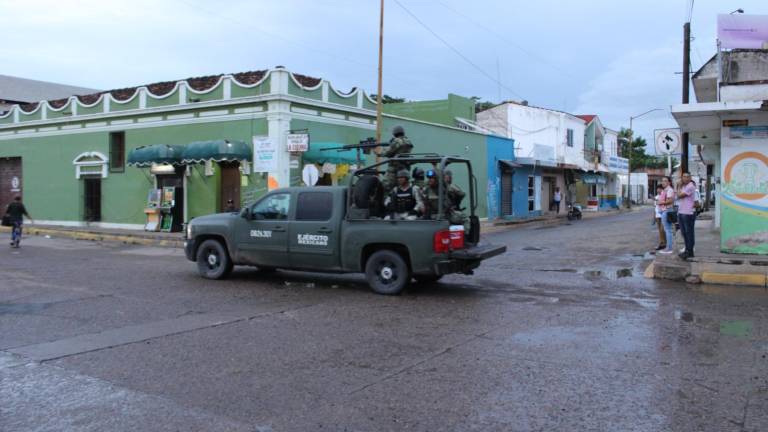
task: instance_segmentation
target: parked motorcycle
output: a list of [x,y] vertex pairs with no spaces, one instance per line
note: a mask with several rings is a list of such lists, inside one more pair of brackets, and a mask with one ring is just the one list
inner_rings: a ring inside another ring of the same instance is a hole
[[581,206],[577,204],[568,204],[568,208],[567,219],[570,221],[577,220],[581,220],[582,218],[582,213]]

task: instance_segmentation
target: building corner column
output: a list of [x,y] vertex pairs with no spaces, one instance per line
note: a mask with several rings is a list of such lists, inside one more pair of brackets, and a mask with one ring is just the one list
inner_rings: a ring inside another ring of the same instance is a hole
[[[290,102],[280,100],[268,101],[267,124],[268,122],[268,136],[277,148],[276,155],[277,170],[273,172],[268,173],[269,179],[268,184],[276,185],[277,189],[290,186],[290,154],[287,150],[287,136],[290,131],[290,123],[291,119],[290,110]],[[270,190],[276,187],[268,187]]]

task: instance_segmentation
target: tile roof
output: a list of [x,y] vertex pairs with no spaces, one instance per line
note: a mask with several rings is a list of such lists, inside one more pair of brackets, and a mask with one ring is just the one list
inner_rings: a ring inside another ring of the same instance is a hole
[[[40,101],[48,99],[48,103],[55,108],[60,108],[66,104],[69,96],[75,95],[81,103],[89,105],[98,101],[102,94],[109,93],[115,100],[124,101],[133,97],[140,86],[102,91],[96,91],[89,89],[80,89],[87,91],[69,94],[65,97],[54,99],[44,97],[36,100]],[[188,86],[198,92],[205,91],[215,86],[224,74],[218,74],[184,79]],[[268,70],[259,70],[235,73],[231,74],[237,82],[247,85],[252,85],[262,80],[267,74]],[[162,96],[171,92],[175,88],[178,81],[165,81],[142,85],[155,96]],[[307,87],[313,87],[319,84],[323,79],[292,73],[293,77],[301,84]],[[28,112],[35,109],[40,102],[31,102],[19,105],[23,110]]]
[[579,118],[580,118],[586,122],[588,124],[596,117],[598,116],[596,115],[574,115]]

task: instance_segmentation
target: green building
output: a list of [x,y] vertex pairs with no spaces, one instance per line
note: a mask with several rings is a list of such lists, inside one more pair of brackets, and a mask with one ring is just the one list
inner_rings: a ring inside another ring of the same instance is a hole
[[[4,205],[19,194],[37,223],[76,226],[90,225],[106,227],[142,229],[146,223],[149,191],[164,187],[174,187],[175,225],[197,216],[222,211],[231,198],[238,207],[263,195],[269,189],[301,184],[304,167],[312,163],[320,174],[319,184],[341,183],[356,164],[354,154],[317,151],[321,148],[356,143],[375,135],[375,101],[358,88],[346,94],[335,89],[328,81],[295,74],[281,68],[269,70],[186,79],[15,106],[0,116],[0,205]],[[416,146],[415,151],[459,155],[471,158],[480,186],[486,179],[486,135],[452,126],[446,119],[451,115],[464,116],[449,109],[435,118],[408,111],[385,113],[383,129],[386,137],[394,125],[401,124]],[[480,189],[478,214],[483,218],[487,213],[486,193]],[[310,151],[287,151],[300,149],[308,138]],[[455,181],[465,183],[461,172]]]

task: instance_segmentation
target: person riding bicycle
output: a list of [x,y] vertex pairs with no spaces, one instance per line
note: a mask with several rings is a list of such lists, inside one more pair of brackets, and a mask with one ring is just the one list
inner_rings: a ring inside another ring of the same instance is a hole
[[13,247],[18,248],[20,243],[22,233],[23,217],[26,215],[30,220],[31,217],[22,202],[20,196],[16,196],[13,202],[8,205],[6,211],[6,215],[12,227],[11,234],[11,240],[10,245]]

